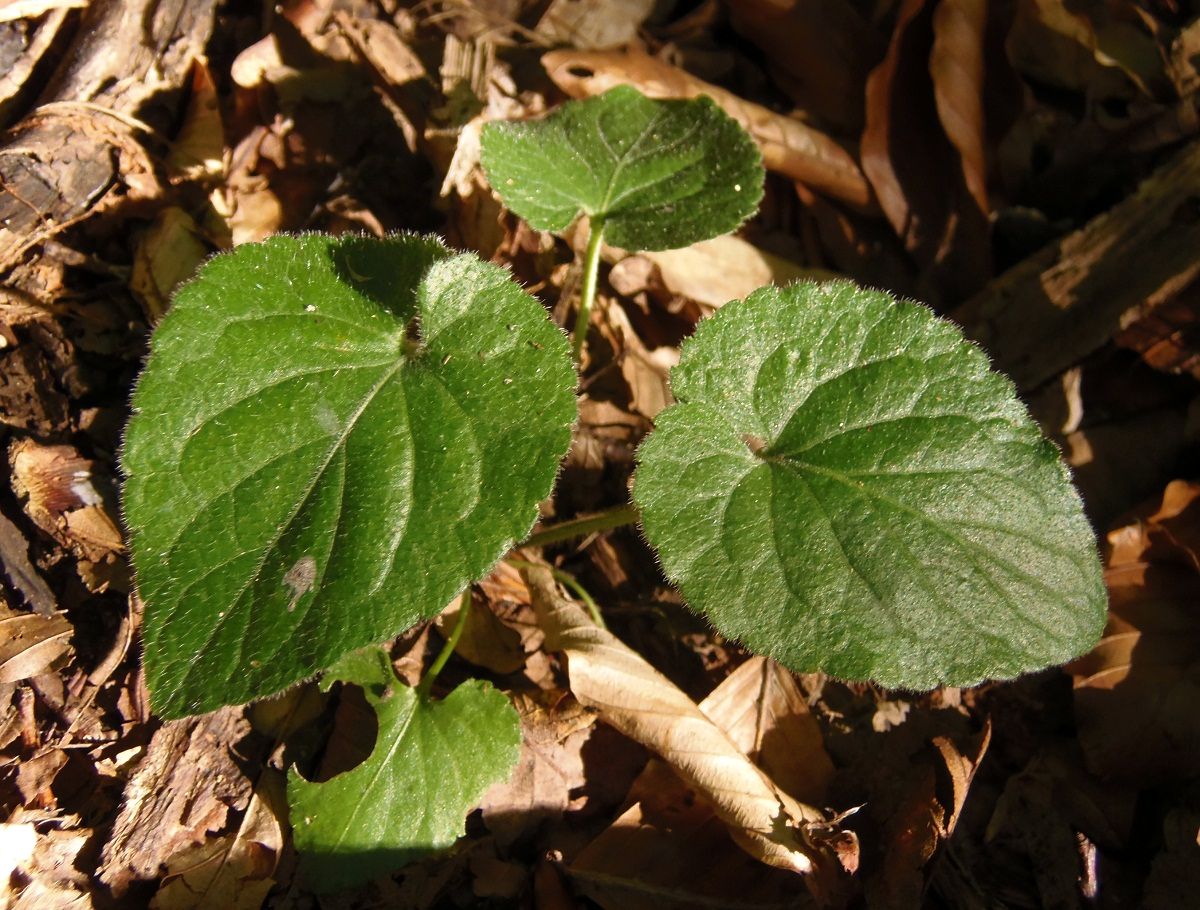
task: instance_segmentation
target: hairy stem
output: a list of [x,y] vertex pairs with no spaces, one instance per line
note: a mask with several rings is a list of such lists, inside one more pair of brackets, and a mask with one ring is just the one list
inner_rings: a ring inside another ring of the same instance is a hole
[[417,693],[423,699],[427,699],[434,681],[449,659],[462,635],[471,606],[472,595],[469,585],[462,595],[459,612],[453,629],[433,663],[422,678],[417,687]]
[[556,524],[534,533],[521,544],[522,546],[541,547],[602,531],[633,524],[639,520],[640,515],[635,505],[628,504],[591,515],[579,517]]
[[580,362],[589,324],[590,312],[595,298],[604,227],[603,218],[592,218],[590,225],[590,234],[584,260],[584,271],[579,306],[573,333],[573,354],[576,364]]

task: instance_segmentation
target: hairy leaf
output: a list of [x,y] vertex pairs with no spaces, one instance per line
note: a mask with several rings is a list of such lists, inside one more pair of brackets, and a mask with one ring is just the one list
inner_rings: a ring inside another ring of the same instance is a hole
[[483,131],[482,162],[489,179],[507,206],[539,230],[563,231],[581,213],[604,221],[606,241],[629,250],[660,250],[678,248],[732,231],[755,211],[762,197],[764,173],[758,149],[742,128],[707,97],[690,100],[650,100],[629,86],[620,86],[585,101],[568,102],[542,120],[488,124]]
[[822,669],[833,675],[907,688],[970,684],[1063,662],[1092,646],[1104,625],[1105,596],[1093,537],[1065,468],[1016,398],[1012,387],[956,329],[923,307],[840,282],[763,289],[702,321],[671,377],[677,404],[662,413],[640,452],[635,491],[647,536],[689,603],[730,636],[800,672]]
[[164,716],[179,716],[268,695],[321,670],[349,650],[384,639],[435,613],[530,529],[569,441],[575,383],[565,340],[539,305],[497,267],[448,252],[438,241],[406,235],[383,239],[282,236],[217,257],[179,294],[153,339],[151,357],[136,389],[123,457],[125,505],[140,593],[146,604],[145,663],[154,706]]
[[316,891],[327,892],[349,887],[388,873],[432,851],[447,848],[463,833],[465,816],[492,784],[506,778],[519,758],[520,726],[518,715],[506,697],[485,682],[473,680],[458,687],[441,702],[423,700],[415,690],[395,683],[391,694],[382,698],[368,695],[378,715],[379,733],[372,755],[359,766],[324,783],[307,782],[293,770],[289,778],[288,793],[296,844],[301,854],[301,865]]

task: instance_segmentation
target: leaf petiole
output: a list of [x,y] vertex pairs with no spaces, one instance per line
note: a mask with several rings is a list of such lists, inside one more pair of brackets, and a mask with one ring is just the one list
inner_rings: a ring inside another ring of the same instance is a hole
[[589,325],[590,313],[596,294],[598,271],[604,231],[604,219],[593,215],[589,226],[590,232],[583,265],[584,271],[579,305],[573,333],[572,349],[575,362],[580,363]]
[[417,687],[417,693],[423,700],[427,700],[434,681],[447,662],[454,651],[465,628],[468,615],[471,608],[471,589],[469,585],[461,597],[459,612],[453,629],[433,663],[422,678]]
[[640,514],[635,505],[628,504],[591,515],[571,519],[545,528],[530,535],[520,546],[542,547],[594,533],[637,523],[640,519]]
[[509,564],[519,569],[546,568],[555,580],[569,587],[584,603],[593,622],[601,629],[608,629],[597,604],[590,594],[578,581],[573,575],[551,566],[522,559],[509,557],[505,561]]

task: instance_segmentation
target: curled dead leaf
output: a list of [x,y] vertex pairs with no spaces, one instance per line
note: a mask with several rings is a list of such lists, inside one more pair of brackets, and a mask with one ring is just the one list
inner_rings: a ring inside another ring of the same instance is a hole
[[755,858],[774,866],[806,875],[806,885],[818,892],[838,877],[841,867],[833,851],[821,840],[828,822],[823,813],[783,792],[693,701],[612,634],[594,625],[583,609],[559,594],[547,569],[536,568],[526,571],[535,608],[546,631],[548,649],[566,653],[571,690],[582,704],[595,708],[604,721],[661,756],[681,779],[710,801],[716,814],[727,827],[735,842]]
[[[612,910],[663,910],[668,907],[714,906],[758,908],[794,904],[795,879],[782,870],[765,869],[745,852],[731,850],[729,832],[716,816],[709,800],[675,775],[665,763],[654,758],[635,782],[628,797],[633,804],[574,859],[569,871],[578,886],[601,905]],[[701,710],[786,791],[813,804],[823,801],[834,767],[823,747],[821,732],[793,675],[765,657],[752,657],[731,674],[700,705]],[[845,846],[856,849],[851,834]]]
[[0,620],[0,683],[10,683],[35,676],[46,671],[61,657],[70,651],[69,640],[74,631],[71,623],[61,614],[46,616],[35,613],[10,615]]

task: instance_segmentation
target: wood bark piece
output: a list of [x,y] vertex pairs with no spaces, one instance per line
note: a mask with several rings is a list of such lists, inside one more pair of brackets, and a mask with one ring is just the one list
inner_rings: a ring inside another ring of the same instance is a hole
[[208,0],[126,0],[122,2],[93,2],[82,11],[74,38],[40,96],[40,107],[4,137],[0,152],[0,270],[8,270],[31,247],[91,215],[134,199],[160,196],[154,162],[145,149],[154,131],[170,127],[194,60],[201,55],[212,30],[216,5]]
[[613,635],[595,625],[580,606],[558,594],[548,569],[534,568],[526,573],[548,649],[566,653],[571,690],[582,705],[595,708],[606,723],[660,755],[683,780],[705,796],[738,845],[763,862],[806,875],[806,884],[818,893],[835,881],[840,866],[833,852],[817,839],[829,822],[818,809],[802,804],[778,788],[691,699]]
[[1190,143],[1154,172],[1131,196],[1073,233],[1055,241],[999,277],[951,314],[964,326],[967,335],[985,346],[998,368],[1010,375],[1021,390],[1032,390],[1104,345],[1114,334],[1144,318],[1200,275],[1200,142]]
[[865,211],[875,211],[874,195],[852,154],[830,136],[801,122],[745,100],[723,89],[702,81],[679,69],[641,52],[557,50],[544,55],[542,62],[551,79],[566,93],[577,98],[599,94],[619,84],[632,84],[650,98],[693,98],[706,94],[746,129],[760,146],[766,168],[803,182],[818,191],[835,197]]
[[253,784],[240,769],[233,755],[233,747],[250,729],[241,708],[225,708],[208,715],[167,723],[154,734],[147,752],[125,790],[124,801],[102,854],[99,877],[119,898],[137,880],[158,878],[162,865],[181,850],[204,841],[209,833],[222,831],[229,822],[229,812],[248,805]]

